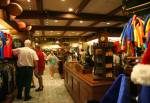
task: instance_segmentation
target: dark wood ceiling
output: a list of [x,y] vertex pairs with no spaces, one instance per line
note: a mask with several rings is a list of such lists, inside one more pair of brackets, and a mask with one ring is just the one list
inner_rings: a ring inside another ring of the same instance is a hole
[[[129,17],[124,16],[123,17],[121,0],[13,0],[13,1],[18,3],[22,6],[24,11],[21,15],[16,18],[27,23],[27,25],[32,25],[32,30],[34,30],[35,31],[33,35],[33,36],[38,37],[36,36],[49,37],[58,37],[56,38],[63,37],[81,37],[88,36],[92,33],[100,32],[105,31],[110,32],[110,36],[119,36],[118,32],[121,32],[124,24],[128,21]],[[72,11],[68,11],[69,7],[70,8],[74,9]]]

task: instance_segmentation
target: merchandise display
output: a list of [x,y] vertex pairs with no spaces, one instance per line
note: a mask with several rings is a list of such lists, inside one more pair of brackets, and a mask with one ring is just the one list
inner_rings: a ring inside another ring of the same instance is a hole
[[94,73],[93,79],[97,79],[101,78],[105,79],[106,78],[111,78],[115,77],[113,75],[113,53],[111,48],[112,48],[110,44],[112,44],[108,42],[108,38],[105,34],[105,36],[101,35],[100,38],[99,43],[94,45],[94,66],[93,70],[94,68],[93,72],[94,71],[93,75]]
[[[121,50],[126,51],[127,53],[127,55],[133,56],[137,56],[138,50],[140,48],[142,49],[147,48],[147,45],[149,41],[150,35],[149,36],[150,31],[149,26],[149,15],[146,16],[145,23],[139,16],[138,18],[135,14],[128,22],[124,27],[123,31],[121,35]],[[144,40],[145,39],[147,40]]]
[[16,87],[15,86],[16,81],[15,80],[15,66],[12,61],[12,64],[10,61],[4,60],[5,61],[0,61],[0,102],[1,102],[5,99],[6,95],[7,95],[13,92]]
[[150,103],[150,79],[150,74],[148,69],[150,62],[150,0],[68,0],[0,0],[0,77],[0,103],[25,103],[22,101],[28,101],[34,103],[46,103],[50,102],[59,103]]
[[12,58],[12,36],[9,34],[2,32],[0,32],[1,36],[1,42],[0,40],[1,48],[1,53],[0,51],[1,55],[0,58],[1,56],[1,60],[2,59],[6,58],[4,59],[8,58]]

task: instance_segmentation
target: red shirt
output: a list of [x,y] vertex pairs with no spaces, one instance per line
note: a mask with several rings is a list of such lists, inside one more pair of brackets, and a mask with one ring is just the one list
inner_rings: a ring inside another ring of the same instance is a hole
[[144,53],[143,56],[142,60],[142,64],[150,64],[150,44],[149,42],[148,47]]
[[4,33],[4,34],[6,41],[5,45],[4,46],[4,58],[11,58],[12,56],[12,36],[10,34]]
[[45,61],[43,52],[40,50],[36,50],[36,53],[39,59],[38,62],[38,72],[43,72],[45,68]]

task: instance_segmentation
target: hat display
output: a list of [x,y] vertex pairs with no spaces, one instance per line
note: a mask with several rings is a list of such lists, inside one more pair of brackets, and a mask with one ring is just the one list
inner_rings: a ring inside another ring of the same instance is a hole
[[11,15],[15,16],[19,16],[22,12],[23,10],[21,6],[17,3],[10,3],[7,7],[7,12]]
[[149,42],[148,47],[145,51],[143,55],[141,63],[134,66],[131,74],[131,79],[135,84],[139,84],[147,86],[150,86],[150,44]]

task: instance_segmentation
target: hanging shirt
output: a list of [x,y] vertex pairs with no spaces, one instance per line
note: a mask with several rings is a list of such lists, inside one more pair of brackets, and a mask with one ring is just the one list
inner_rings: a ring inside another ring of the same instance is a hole
[[3,59],[4,57],[4,53],[3,55],[4,48],[5,40],[3,32],[0,31],[0,59]]
[[4,47],[4,58],[11,58],[12,56],[12,36],[10,34],[4,33],[4,36],[6,40]]

